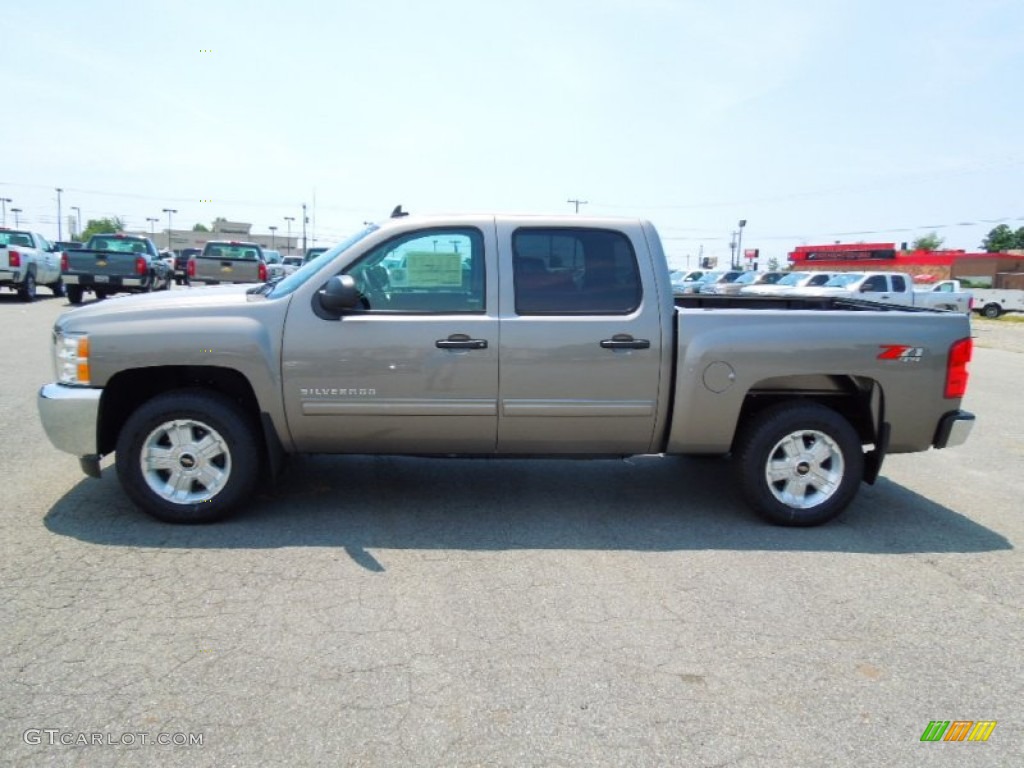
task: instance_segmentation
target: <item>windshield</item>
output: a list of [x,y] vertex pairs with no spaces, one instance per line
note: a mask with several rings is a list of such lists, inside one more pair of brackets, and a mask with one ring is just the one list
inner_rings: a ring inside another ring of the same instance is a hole
[[275,284],[268,296],[274,298],[280,298],[288,295],[297,289],[302,285],[326,263],[332,260],[338,255],[347,250],[373,232],[380,228],[376,225],[371,225],[351,236],[337,245],[317,255],[279,282]]
[[715,281],[725,273],[721,271],[714,272],[714,271],[703,274],[705,275],[696,282],[703,283],[711,283]]
[[744,285],[752,283],[756,280],[760,273],[754,272],[748,272],[743,274],[734,281],[737,284],[744,284]]
[[863,274],[853,273],[844,273],[846,274],[837,275],[828,280],[824,285],[824,287],[844,287],[862,278]]
[[819,273],[812,275],[805,285],[812,286],[823,286],[831,279],[832,275],[831,273]]

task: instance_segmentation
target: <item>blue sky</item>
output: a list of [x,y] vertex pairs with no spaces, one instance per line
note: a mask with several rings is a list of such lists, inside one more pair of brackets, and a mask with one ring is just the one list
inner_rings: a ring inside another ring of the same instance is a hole
[[974,250],[997,222],[1024,227],[1024,99],[1024,4],[1017,0],[556,0],[489,3],[482,0],[289,2],[53,2],[39,0],[4,8],[4,116],[0,123],[0,194],[22,210],[21,222],[56,237],[56,187],[62,187],[64,211],[79,205],[84,218],[118,214],[139,229],[172,206],[176,228],[220,216],[286,231],[285,215],[300,220],[303,201],[315,212],[317,241],[328,245],[402,203],[411,212],[571,213],[568,198],[586,199],[585,214],[647,217],[656,222],[675,265],[700,252],[728,258],[730,233],[746,218],[743,244],[782,258],[794,245],[839,241],[901,242],[935,230],[952,247]]

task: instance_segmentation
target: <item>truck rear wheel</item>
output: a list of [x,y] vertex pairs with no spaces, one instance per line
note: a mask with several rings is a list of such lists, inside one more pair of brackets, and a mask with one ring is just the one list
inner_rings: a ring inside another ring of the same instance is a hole
[[258,437],[250,419],[234,401],[218,393],[195,390],[179,390],[157,396],[136,410],[122,428],[116,446],[116,469],[124,490],[136,504],[158,519],[172,523],[209,523],[224,519],[251,495],[257,482],[260,462]]
[[988,319],[998,319],[1002,313],[1002,309],[998,304],[990,303],[983,307],[981,314]]
[[825,523],[840,514],[855,497],[863,476],[864,456],[859,437],[847,420],[835,411],[814,403],[785,403],[768,408],[755,416],[740,436],[736,457],[740,486],[744,498],[761,517],[777,525],[792,526],[811,526]]
[[72,284],[66,286],[67,297],[70,304],[74,305],[78,305],[82,303],[83,293],[83,288],[79,285]]
[[30,302],[35,300],[36,296],[36,287],[35,274],[30,271],[26,274],[24,281],[18,290],[18,296],[21,301]]

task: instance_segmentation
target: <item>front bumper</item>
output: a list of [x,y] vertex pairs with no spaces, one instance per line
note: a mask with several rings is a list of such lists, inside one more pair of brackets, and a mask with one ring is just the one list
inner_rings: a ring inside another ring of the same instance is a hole
[[935,448],[939,449],[957,446],[966,442],[975,422],[975,414],[966,411],[959,410],[946,413],[940,420],[933,444]]
[[38,394],[37,403],[43,427],[50,441],[57,449],[91,461],[98,459],[97,442],[98,414],[102,389],[66,386],[52,382],[42,387]]

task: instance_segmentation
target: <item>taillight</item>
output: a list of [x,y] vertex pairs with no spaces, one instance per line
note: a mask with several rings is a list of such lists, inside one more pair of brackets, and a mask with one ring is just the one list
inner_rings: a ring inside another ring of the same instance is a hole
[[948,355],[945,390],[944,397],[952,399],[961,398],[965,395],[969,376],[967,366],[971,359],[973,348],[973,342],[971,338],[965,338],[957,341],[952,344]]
[[267,267],[264,262],[260,262],[258,268],[258,279],[262,282],[267,280]]
[[9,251],[9,266],[13,268],[17,268],[21,266],[20,255],[17,251]]
[[65,272],[69,271],[69,256],[67,252],[63,252],[61,258],[61,271]]
[[135,264],[135,270],[138,275],[146,275],[148,271],[148,266],[145,257],[137,257]]
[[191,278],[195,277],[196,268],[194,259],[190,258],[187,262],[186,270],[189,277]]

